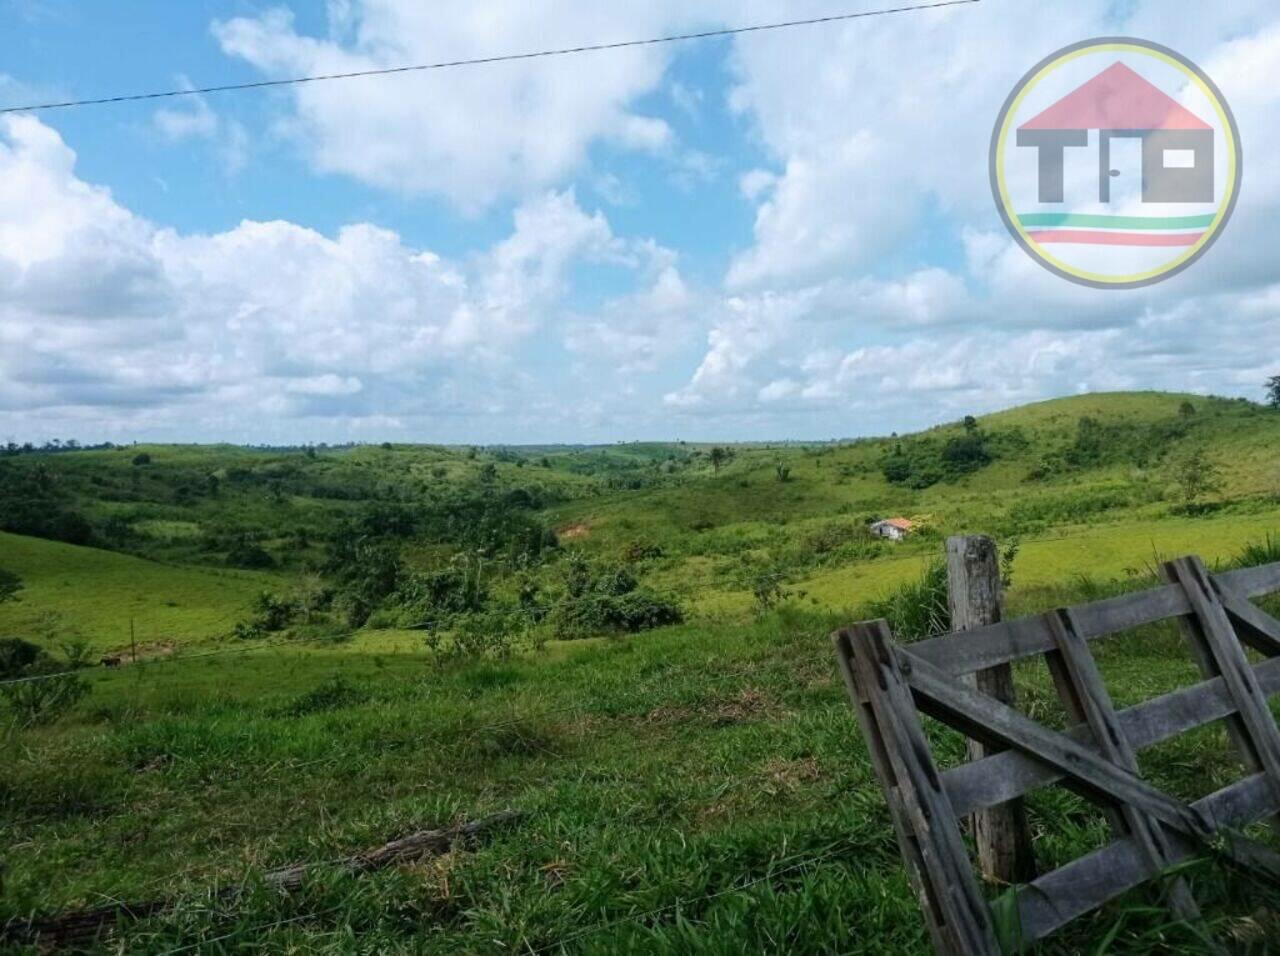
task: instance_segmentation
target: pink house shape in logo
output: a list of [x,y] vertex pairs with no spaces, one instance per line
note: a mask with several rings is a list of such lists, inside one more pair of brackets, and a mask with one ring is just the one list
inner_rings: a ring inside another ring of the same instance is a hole
[[1111,167],[1111,141],[1117,137],[1142,140],[1142,202],[1147,203],[1213,203],[1215,196],[1215,129],[1123,63],[1118,62],[1018,128],[1017,146],[1039,149],[1039,202],[1064,203],[1064,150],[1089,146],[1089,131],[1099,132],[1099,201],[1111,202],[1111,180],[1120,173]]

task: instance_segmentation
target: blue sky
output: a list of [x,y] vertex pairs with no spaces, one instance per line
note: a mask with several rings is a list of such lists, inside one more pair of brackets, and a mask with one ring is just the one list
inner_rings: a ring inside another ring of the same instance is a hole
[[[26,114],[0,120],[0,440],[119,440],[567,442],[649,439],[827,438],[903,430],[1031,400],[1090,389],[1170,388],[1258,397],[1263,378],[1280,371],[1280,278],[1271,253],[1280,174],[1261,161],[1249,165],[1239,216],[1210,256],[1183,277],[1125,294],[1076,288],[1034,266],[1003,231],[987,187],[987,139],[1004,96],[1034,62],[1072,41],[1120,32],[1163,42],[1198,60],[1222,87],[1239,118],[1248,156],[1268,156],[1280,134],[1280,15],[1262,0],[1237,0],[1225,11],[1187,0],[1047,4],[986,0],[966,7],[661,47],[300,87]],[[0,0],[0,105],[388,66],[872,9],[876,0],[615,5],[569,0],[416,3],[409,0],[85,4],[62,0]]]

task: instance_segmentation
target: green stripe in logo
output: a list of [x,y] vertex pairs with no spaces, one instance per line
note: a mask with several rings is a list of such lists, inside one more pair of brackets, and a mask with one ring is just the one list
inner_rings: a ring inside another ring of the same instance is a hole
[[1153,217],[1057,213],[1019,214],[1019,220],[1024,227],[1042,227],[1055,228],[1066,227],[1109,228],[1132,230],[1203,229],[1212,226],[1216,214],[1189,216]]

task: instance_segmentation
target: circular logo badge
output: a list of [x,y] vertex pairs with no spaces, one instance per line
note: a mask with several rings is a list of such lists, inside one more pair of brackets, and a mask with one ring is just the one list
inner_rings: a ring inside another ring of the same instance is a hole
[[1238,127],[1229,106],[1212,80],[1194,62],[1158,44],[1131,38],[1103,38],[1077,43],[1051,55],[1031,70],[1011,93],[996,123],[990,150],[990,179],[997,206],[1010,233],[1035,260],[1061,277],[1093,288],[1124,289],[1155,284],[1187,268],[1205,254],[1227,225],[1239,196],[1243,159]]

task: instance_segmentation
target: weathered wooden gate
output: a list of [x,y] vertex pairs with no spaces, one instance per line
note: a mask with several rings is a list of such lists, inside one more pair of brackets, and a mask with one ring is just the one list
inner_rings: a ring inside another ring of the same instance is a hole
[[[896,644],[885,621],[862,623],[834,635],[840,665],[894,821],[900,848],[939,954],[997,954],[1002,951],[992,916],[962,838],[959,820],[970,813],[1003,804],[1045,785],[1059,783],[1104,806],[1113,830],[1113,842],[1016,889],[1015,947],[1028,945],[1139,884],[1166,875],[1171,866],[1207,849],[1280,877],[1280,855],[1238,833],[1241,828],[1280,813],[1280,732],[1266,701],[1280,690],[1280,623],[1249,601],[1280,590],[1280,563],[1210,576],[1198,557],[1168,562],[1161,569],[1165,587],[905,645]],[[1205,681],[1119,711],[1113,707],[1087,642],[1129,629],[1176,617]],[[1223,720],[1247,772],[1240,781],[1187,805],[1142,779],[1134,753],[1216,720]],[[1043,654],[1074,728],[1056,732],[971,686],[966,675]],[[1001,751],[939,773],[921,724],[921,712]],[[1195,919],[1197,904],[1183,881],[1169,876],[1167,903],[1178,917]],[[1259,651],[1265,660],[1252,666],[1244,646]]]

